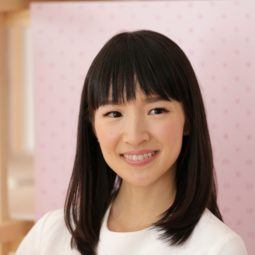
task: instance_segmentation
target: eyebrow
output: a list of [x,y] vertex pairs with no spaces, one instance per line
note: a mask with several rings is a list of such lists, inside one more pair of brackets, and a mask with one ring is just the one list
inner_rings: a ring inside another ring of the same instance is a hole
[[[160,96],[154,96],[152,97],[148,97],[142,100],[143,102],[147,103],[147,104],[156,102],[161,101],[168,101],[168,100]],[[119,105],[118,103],[114,103],[112,100],[108,100],[110,101],[107,101],[105,105],[109,105],[107,104],[114,105]],[[170,98],[169,101],[171,101]]]

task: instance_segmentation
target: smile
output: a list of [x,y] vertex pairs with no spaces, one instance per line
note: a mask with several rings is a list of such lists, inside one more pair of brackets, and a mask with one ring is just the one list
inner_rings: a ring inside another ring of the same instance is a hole
[[125,161],[127,163],[136,166],[142,166],[147,164],[153,161],[157,156],[159,151],[154,151],[149,153],[137,155],[125,154],[121,154],[121,156]]

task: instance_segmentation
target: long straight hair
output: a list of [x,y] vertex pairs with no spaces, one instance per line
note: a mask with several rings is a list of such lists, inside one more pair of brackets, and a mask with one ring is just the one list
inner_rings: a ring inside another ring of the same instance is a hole
[[113,36],[103,47],[95,57],[87,73],[81,95],[76,152],[74,164],[66,198],[64,212],[66,225],[72,236],[71,246],[76,248],[81,254],[95,255],[103,218],[108,207],[117,195],[122,181],[108,165],[104,159],[98,142],[93,130],[93,118],[95,110],[108,101],[110,91],[112,91],[113,102],[118,103],[136,99],[136,87],[138,83],[146,96],[156,94],[168,100],[176,100],[183,104],[185,115],[185,125],[189,131],[188,135],[183,136],[183,141],[181,151],[177,160],[176,180],[176,193],[174,203],[162,215],[160,219],[151,226],[155,229],[161,231],[160,238],[170,245],[181,245],[188,239],[204,211],[207,207],[216,217],[223,221],[222,217],[217,204],[217,189],[211,144],[203,101],[196,76],[191,64],[184,52],[176,43],[164,35],[154,31],[146,30],[139,30],[131,32],[122,32]]

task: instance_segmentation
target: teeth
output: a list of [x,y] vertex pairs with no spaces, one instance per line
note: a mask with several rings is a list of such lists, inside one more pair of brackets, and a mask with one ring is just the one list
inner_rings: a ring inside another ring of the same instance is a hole
[[124,154],[123,156],[128,159],[135,161],[140,161],[145,159],[148,158],[152,157],[155,153],[156,152],[151,152],[153,153],[149,153],[141,155],[134,155]]

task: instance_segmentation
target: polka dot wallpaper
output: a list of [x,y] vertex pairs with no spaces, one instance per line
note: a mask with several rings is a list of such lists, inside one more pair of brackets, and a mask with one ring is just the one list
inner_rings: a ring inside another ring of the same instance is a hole
[[141,29],[150,29],[163,33],[178,43],[190,59],[198,78],[204,99],[212,142],[218,184],[219,204],[226,223],[243,237],[251,255],[255,250],[255,184],[254,161],[255,149],[255,37],[255,1],[243,1],[139,1],[40,3],[31,3],[31,13],[33,40],[35,101],[36,177],[36,213],[38,218],[48,210],[62,207],[74,160],[80,95],[87,70],[93,58],[106,41],[115,34],[121,31]]

